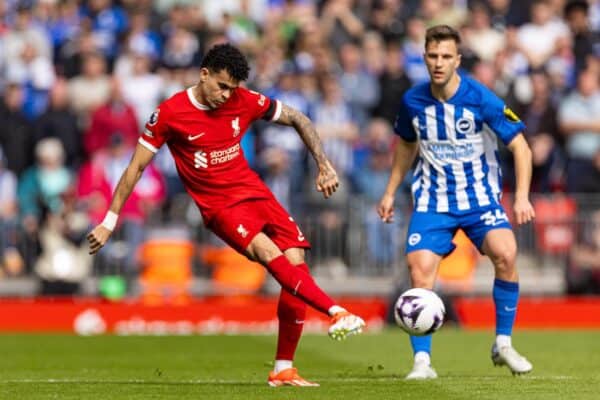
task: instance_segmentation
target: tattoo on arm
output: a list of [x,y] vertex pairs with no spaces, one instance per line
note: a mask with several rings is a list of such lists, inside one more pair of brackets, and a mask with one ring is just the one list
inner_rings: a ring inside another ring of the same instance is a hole
[[318,165],[322,165],[327,161],[320,138],[310,119],[303,113],[295,109],[284,104],[282,104],[282,111],[280,117],[276,122],[279,124],[294,127],[311,153]]

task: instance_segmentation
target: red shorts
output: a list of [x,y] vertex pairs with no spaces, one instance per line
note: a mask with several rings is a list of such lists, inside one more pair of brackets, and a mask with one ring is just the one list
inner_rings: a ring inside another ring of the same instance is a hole
[[280,250],[284,251],[290,248],[310,248],[310,244],[306,239],[294,220],[276,200],[272,199],[256,199],[244,201],[222,210],[211,219],[208,228],[238,252],[244,253],[249,244],[258,233],[263,232],[275,243]]

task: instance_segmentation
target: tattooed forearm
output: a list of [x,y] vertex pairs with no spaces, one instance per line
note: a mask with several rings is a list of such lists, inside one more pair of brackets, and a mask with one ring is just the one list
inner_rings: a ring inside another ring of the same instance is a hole
[[282,111],[277,123],[284,125],[293,126],[296,130],[311,153],[318,165],[324,165],[327,161],[321,142],[320,138],[309,118],[301,112],[284,104],[282,106]]

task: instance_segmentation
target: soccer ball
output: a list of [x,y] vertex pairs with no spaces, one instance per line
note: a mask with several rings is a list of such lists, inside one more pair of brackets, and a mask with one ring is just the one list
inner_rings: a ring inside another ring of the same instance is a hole
[[438,330],[443,324],[445,313],[445,308],[443,303],[437,294],[430,290],[421,288],[413,288],[403,293],[398,299],[395,304],[394,314],[397,324],[405,331],[411,335],[420,336],[431,334]]

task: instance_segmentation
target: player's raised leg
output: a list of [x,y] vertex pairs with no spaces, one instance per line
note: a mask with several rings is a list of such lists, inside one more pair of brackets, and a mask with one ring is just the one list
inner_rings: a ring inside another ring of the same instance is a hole
[[[421,288],[432,289],[434,285],[438,266],[442,257],[428,250],[416,250],[407,254],[407,260],[410,270],[412,286]],[[424,336],[410,336],[410,340],[414,356],[414,361],[413,368],[406,377],[407,380],[426,379],[433,379],[437,378],[437,374],[431,365],[431,355],[432,335]]]
[[265,266],[282,287],[285,290],[298,297],[317,310],[331,317],[332,322],[328,332],[330,337],[336,340],[341,340],[347,337],[361,332],[365,325],[364,321],[359,317],[349,312],[335,303],[315,282],[310,274],[299,268],[294,267],[286,257],[270,238],[261,232],[252,239],[246,250],[248,255]]
[[518,276],[516,266],[517,244],[513,233],[511,229],[504,228],[491,230],[486,234],[482,249],[485,254],[489,256],[494,265],[495,271],[495,278],[493,288],[493,299],[495,304],[496,322],[496,339],[492,347],[492,360],[495,365],[506,365],[513,374],[521,374],[530,372],[533,368],[531,363],[517,352],[512,345],[512,332],[517,310],[519,294]]

